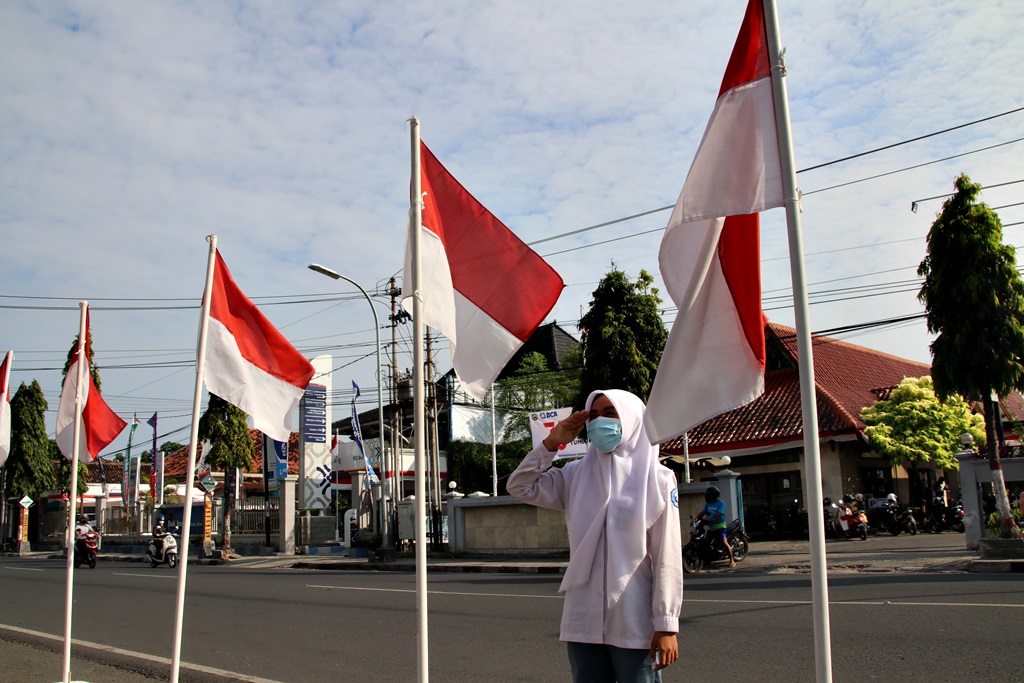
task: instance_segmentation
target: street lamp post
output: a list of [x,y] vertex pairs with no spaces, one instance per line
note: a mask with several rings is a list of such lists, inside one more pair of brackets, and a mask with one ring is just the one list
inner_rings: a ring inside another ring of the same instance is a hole
[[385,492],[388,472],[384,450],[383,434],[384,430],[382,384],[380,327],[378,316],[372,302],[364,288],[353,280],[327,267],[315,263],[308,265],[309,269],[337,280],[343,280],[357,287],[367,301],[373,314],[376,343],[377,386],[379,439],[381,458],[380,462],[381,472],[381,500],[382,504],[381,527],[383,548],[390,548],[389,519],[390,511]]

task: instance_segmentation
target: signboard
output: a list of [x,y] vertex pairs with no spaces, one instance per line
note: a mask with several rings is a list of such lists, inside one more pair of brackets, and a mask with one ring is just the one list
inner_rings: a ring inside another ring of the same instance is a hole
[[[574,411],[568,407],[535,412],[531,412],[529,415],[533,448],[538,448],[557,423],[566,418]],[[585,455],[589,444],[578,435],[573,441],[568,444],[559,447],[559,451],[555,459],[573,457]]]
[[26,510],[34,503],[33,499],[26,495],[19,502]]
[[299,471],[299,508],[327,509],[331,501],[331,460],[329,431],[331,420],[331,409],[327,399],[331,390],[332,357],[328,354],[311,359],[315,373],[300,402],[299,411],[300,418]]

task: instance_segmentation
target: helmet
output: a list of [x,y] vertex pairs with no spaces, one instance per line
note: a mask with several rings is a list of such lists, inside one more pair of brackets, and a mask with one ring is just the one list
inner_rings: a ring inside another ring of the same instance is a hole
[[891,503],[895,503],[897,502],[897,498],[896,494],[892,493],[889,493],[886,498]]
[[709,486],[705,492],[705,498],[706,502],[712,502],[717,501],[720,497],[720,490],[715,486]]
[[832,499],[826,496],[823,500],[823,505],[827,507],[831,505],[832,503]]
[[864,498],[864,494],[859,493],[854,496],[855,500],[859,502],[863,502]]
[[87,516],[83,514],[79,516],[78,521],[81,524],[85,524],[89,521]]

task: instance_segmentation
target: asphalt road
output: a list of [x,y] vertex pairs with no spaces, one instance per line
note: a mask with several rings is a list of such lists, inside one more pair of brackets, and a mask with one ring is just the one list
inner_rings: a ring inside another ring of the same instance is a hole
[[[410,681],[416,678],[416,607],[414,574],[323,570],[196,566],[190,566],[182,661],[274,681],[351,680]],[[894,680],[911,681],[1024,680],[1024,667],[1019,654],[1019,625],[1024,614],[1024,584],[1019,575],[892,572],[838,574],[829,579],[834,681]],[[809,575],[800,573],[738,572],[687,576],[680,663],[665,671],[664,680],[813,681],[815,662]],[[431,679],[445,681],[567,681],[565,651],[556,638],[561,604],[557,575],[430,574],[429,623]],[[97,569],[76,571],[74,638],[158,657],[171,657],[175,580],[173,572],[132,563],[99,562]],[[1,624],[60,636],[63,632],[64,564],[48,559],[0,558]],[[60,657],[31,659],[9,656],[11,644],[0,649],[0,681],[59,681]],[[40,665],[32,678],[10,677],[14,662],[24,662],[26,672]],[[115,678],[85,678],[77,664],[72,677],[94,683]]]

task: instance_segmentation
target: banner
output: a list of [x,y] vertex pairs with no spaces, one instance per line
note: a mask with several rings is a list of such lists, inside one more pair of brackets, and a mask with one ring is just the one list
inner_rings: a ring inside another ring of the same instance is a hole
[[[541,446],[543,440],[551,431],[558,422],[566,418],[574,411],[567,407],[530,413],[529,415],[533,448],[535,449]],[[582,437],[583,431],[580,436],[578,436],[570,443],[559,447],[559,452],[555,459],[583,456],[587,451],[589,444]]]
[[328,399],[332,389],[332,356],[322,355],[312,359],[311,363],[314,370],[314,376],[304,392],[299,405],[300,425],[299,464],[300,508],[311,509],[327,509],[331,501],[331,463],[329,430],[331,421],[331,407]]
[[352,385],[355,392],[352,401],[352,423],[353,439],[357,445],[359,452],[363,457],[366,467],[366,474],[370,484],[378,484],[379,480],[373,469],[370,458],[366,455],[359,425],[356,404],[356,400],[360,395],[360,391],[358,386],[353,380]]

